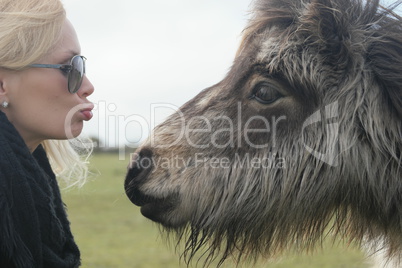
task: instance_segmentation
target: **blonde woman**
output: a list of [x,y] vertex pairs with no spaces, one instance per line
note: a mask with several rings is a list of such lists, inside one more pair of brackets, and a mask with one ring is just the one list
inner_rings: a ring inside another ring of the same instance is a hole
[[80,263],[80,252],[74,240],[60,195],[55,173],[66,179],[71,184],[81,184],[86,175],[86,166],[71,147],[67,140],[79,136],[83,127],[83,121],[91,120],[93,105],[87,98],[94,92],[93,86],[85,75],[85,59],[81,54],[80,45],[73,27],[66,17],[64,8],[60,0],[0,0],[0,267],[78,267]]

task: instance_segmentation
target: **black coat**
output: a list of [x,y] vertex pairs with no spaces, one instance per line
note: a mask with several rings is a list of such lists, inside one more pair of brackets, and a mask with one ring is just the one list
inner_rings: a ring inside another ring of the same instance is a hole
[[80,266],[80,252],[70,231],[70,227],[55,176],[51,168],[45,150],[40,146],[31,154],[28,148],[14,127],[7,119],[4,113],[0,112],[0,267],[33,268],[33,267],[70,268]]

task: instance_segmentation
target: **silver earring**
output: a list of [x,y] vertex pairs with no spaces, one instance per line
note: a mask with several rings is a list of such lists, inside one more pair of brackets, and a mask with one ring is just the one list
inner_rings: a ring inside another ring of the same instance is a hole
[[6,101],[5,101],[0,105],[4,108],[7,108],[9,105],[10,104]]

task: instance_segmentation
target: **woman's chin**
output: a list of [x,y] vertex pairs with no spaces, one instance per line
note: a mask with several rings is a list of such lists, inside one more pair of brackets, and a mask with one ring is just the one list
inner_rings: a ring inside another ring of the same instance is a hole
[[78,137],[81,133],[83,129],[83,121],[81,121],[74,124],[75,125],[68,127],[70,128],[65,129],[65,139],[72,139]]

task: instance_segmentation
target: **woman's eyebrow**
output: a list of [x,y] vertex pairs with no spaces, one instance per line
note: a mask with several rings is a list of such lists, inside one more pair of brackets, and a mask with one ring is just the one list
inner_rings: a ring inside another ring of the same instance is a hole
[[60,62],[63,63],[70,63],[70,61],[75,55],[79,55],[81,54],[76,52],[76,51],[71,50],[65,53],[66,54],[62,59]]

